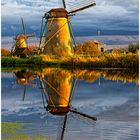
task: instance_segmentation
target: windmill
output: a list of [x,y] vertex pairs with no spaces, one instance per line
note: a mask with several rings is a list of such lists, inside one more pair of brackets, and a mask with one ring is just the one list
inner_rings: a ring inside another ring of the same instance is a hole
[[30,34],[26,34],[26,32],[24,22],[22,17],[21,19],[22,27],[22,31],[23,33],[22,34],[18,34],[17,36],[13,38],[13,43],[11,51],[11,54],[14,56],[26,56],[26,53],[23,52],[27,49],[28,49],[28,45],[27,40],[28,38],[36,36],[35,35],[35,33]]
[[[66,127],[67,120],[69,115],[68,113],[72,113],[81,117],[87,120],[89,120],[94,122],[98,119],[95,117],[79,111],[75,108],[72,105],[72,100],[76,85],[77,81],[77,79],[72,77],[71,74],[70,74],[66,72],[53,71],[52,73],[44,75],[39,77],[41,88],[42,93],[42,97],[43,105],[47,112],[52,114],[53,115],[62,116],[64,120],[62,125],[62,129],[59,135],[59,138],[57,139],[63,140]],[[56,75],[57,72],[61,73],[58,75]],[[54,78],[55,75],[55,80]],[[63,78],[62,76],[63,74]]]
[[[73,53],[73,49],[72,44],[76,45],[75,41],[74,36],[70,22],[70,16],[73,16],[78,12],[88,8],[96,5],[95,1],[91,0],[83,1],[78,2],[77,5],[73,5],[71,4],[69,12],[67,9],[67,6],[64,0],[61,1],[62,5],[60,8],[51,9],[50,11],[46,12],[44,16],[42,18],[41,31],[41,35],[39,49],[44,51],[42,52],[45,54],[47,54],[59,56],[71,56]],[[43,19],[45,19],[45,23],[43,27]],[[42,44],[43,37],[45,41],[43,45]]]

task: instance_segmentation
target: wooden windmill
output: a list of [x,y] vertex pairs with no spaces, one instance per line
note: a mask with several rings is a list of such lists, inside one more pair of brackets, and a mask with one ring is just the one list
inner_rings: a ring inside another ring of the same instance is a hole
[[23,33],[22,34],[18,34],[17,36],[13,38],[14,42],[11,50],[11,54],[15,56],[24,56],[27,55],[23,52],[27,49],[28,49],[27,39],[31,37],[34,37],[35,35],[35,33],[30,34],[26,34],[25,27],[24,23],[23,18],[21,18],[22,26]]
[[[39,48],[42,49],[43,49],[43,53],[46,54],[60,56],[68,56],[73,54],[73,49],[72,44],[75,44],[74,37],[70,23],[70,16],[72,16],[76,14],[76,13],[80,11],[96,5],[96,3],[92,0],[87,0],[86,2],[82,1],[77,3],[77,5],[73,5],[70,11],[67,10],[66,4],[64,0],[62,0],[62,4],[63,6],[59,8],[52,9],[44,14],[42,21],[43,21],[44,17],[46,19],[44,27],[44,29],[42,32],[43,27],[43,23],[41,27],[42,36],[41,34],[40,44]],[[42,44],[42,37],[44,37],[45,35],[45,41],[43,45]]]

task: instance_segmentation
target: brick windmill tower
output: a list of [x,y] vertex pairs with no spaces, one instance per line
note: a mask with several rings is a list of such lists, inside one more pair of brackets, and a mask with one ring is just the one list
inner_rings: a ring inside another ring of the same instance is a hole
[[[73,49],[72,44],[75,44],[74,37],[71,26],[70,21],[70,16],[73,16],[78,12],[88,8],[96,5],[95,1],[91,0],[84,1],[80,1],[76,4],[78,5],[73,5],[69,6],[70,8],[70,10],[68,11],[64,0],[62,0],[62,6],[59,8],[51,9],[50,11],[46,12],[42,19],[41,32],[40,44],[39,49],[45,54],[53,55],[58,56],[71,56],[73,53]],[[43,25],[43,19],[45,19],[45,24],[43,28]],[[44,45],[43,42],[43,37],[44,39]],[[45,30],[42,30],[43,29]]]

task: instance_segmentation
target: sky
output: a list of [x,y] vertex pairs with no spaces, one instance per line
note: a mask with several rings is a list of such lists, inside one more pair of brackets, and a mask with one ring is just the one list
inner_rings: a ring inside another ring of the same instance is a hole
[[[74,32],[76,36],[88,36],[97,35],[97,31],[100,30],[102,35],[137,35],[138,33],[138,18],[139,10],[138,12],[139,1],[137,0],[96,0],[96,6],[87,9],[80,12],[77,12],[76,15],[71,18],[71,21]],[[23,16],[26,27],[26,31],[27,33],[36,32],[38,36],[40,32],[41,20],[41,19],[45,12],[49,11],[50,9],[60,7],[62,6],[61,1],[62,0],[1,0],[1,5],[2,13],[1,17],[2,21],[2,36],[13,36],[14,32],[16,34],[22,31],[21,26],[21,22],[20,20]],[[67,6],[69,11],[69,5],[71,4],[77,6],[76,3],[77,4],[79,0],[66,0]],[[89,0],[87,0],[88,3]]]

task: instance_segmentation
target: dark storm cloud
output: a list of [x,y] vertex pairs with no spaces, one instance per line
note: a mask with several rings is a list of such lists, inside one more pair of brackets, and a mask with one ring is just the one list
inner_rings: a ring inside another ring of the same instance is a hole
[[[75,17],[73,17],[71,21],[75,31],[79,33],[79,34],[84,31],[101,29],[99,30],[116,30],[121,31],[123,30],[128,31],[132,31],[134,32],[138,30],[138,0],[96,0],[97,5],[95,7],[91,8],[88,9],[78,13]],[[9,35],[13,32],[11,28],[15,27],[14,28],[15,32],[19,32],[21,28],[20,22],[20,18],[23,17],[25,21],[26,25],[26,30],[30,32],[36,31],[39,35],[40,30],[41,18],[45,11],[47,11],[52,8],[62,5],[60,0],[33,0],[35,1],[27,0],[2,0],[2,35]],[[71,3],[74,2],[76,3],[76,0],[72,0]],[[68,5],[69,1],[67,0]]]

